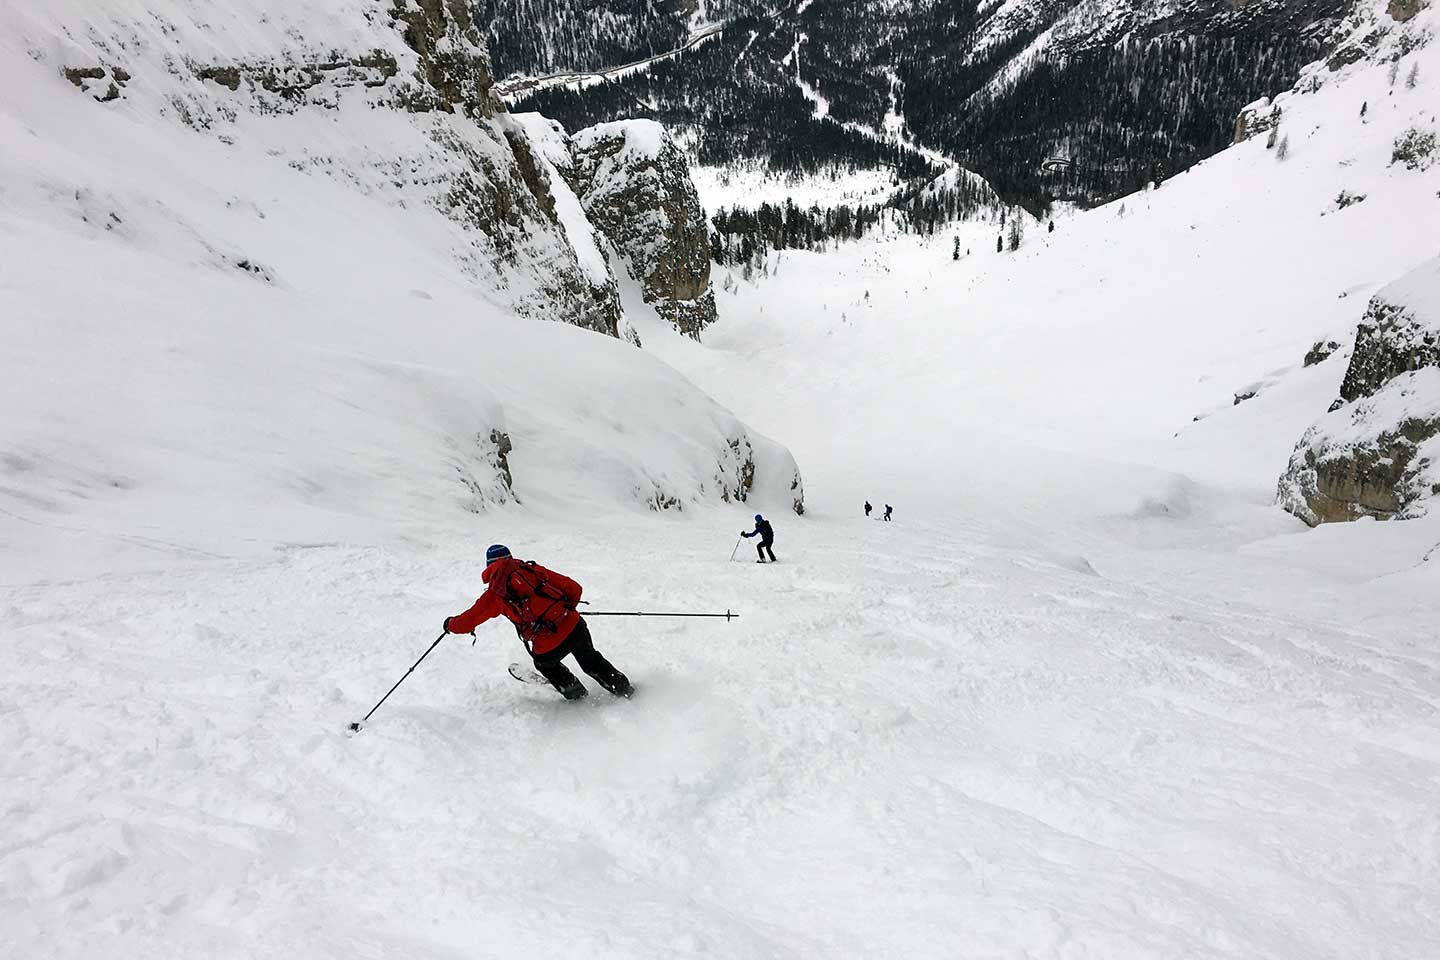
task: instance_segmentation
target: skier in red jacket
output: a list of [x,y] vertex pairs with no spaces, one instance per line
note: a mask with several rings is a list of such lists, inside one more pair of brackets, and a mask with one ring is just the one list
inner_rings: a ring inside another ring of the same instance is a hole
[[571,654],[584,672],[612,694],[628,698],[634,691],[628,679],[594,648],[588,627],[577,611],[583,588],[575,581],[532,562],[515,559],[507,547],[496,543],[486,550],[486,566],[481,576],[488,588],[467,611],[444,620],[446,633],[472,633],[481,624],[502,614],[512,622],[534,661],[535,668],[569,701],[587,696],[587,689],[561,661]]

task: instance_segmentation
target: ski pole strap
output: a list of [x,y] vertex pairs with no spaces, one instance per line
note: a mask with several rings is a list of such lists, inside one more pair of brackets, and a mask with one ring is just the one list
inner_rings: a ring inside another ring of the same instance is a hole
[[581,611],[582,616],[588,617],[594,616],[662,617],[673,618],[723,618],[729,620],[739,618],[739,614],[733,613],[727,609],[724,613],[663,613],[632,611]]

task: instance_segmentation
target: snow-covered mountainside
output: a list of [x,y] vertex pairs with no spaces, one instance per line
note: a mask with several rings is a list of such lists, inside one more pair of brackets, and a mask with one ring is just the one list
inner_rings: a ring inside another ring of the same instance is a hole
[[691,36],[738,14],[763,12],[773,5],[765,0],[668,0],[659,4],[649,0],[608,0],[603,5],[583,0],[486,0],[478,6],[479,14],[488,25],[488,41],[501,77],[516,74],[543,74],[566,70],[597,70],[659,54],[683,44]]
[[[617,335],[625,329],[615,271],[588,251],[587,228],[560,219],[555,194],[564,191],[534,158],[535,146],[493,95],[489,61],[469,3],[333,0],[300,6],[266,4],[260,0],[223,4],[185,2],[152,11],[143,4],[109,0],[99,3],[17,4],[3,14],[12,85],[29,93],[40,77],[69,79],[93,114],[179,126],[224,145],[239,164],[252,155],[331,179],[376,200],[425,213],[400,220],[448,245],[450,257],[475,284],[517,311]],[[688,170],[674,174],[688,185]]]
[[[120,3],[15,5],[4,9],[3,212],[6,348],[5,520],[10,541],[38,547],[70,536],[102,555],[148,540],[191,550],[220,539],[259,545],[326,541],[358,517],[437,523],[506,502],[631,504],[659,509],[738,500],[790,510],[804,501],[794,461],[656,361],[616,338],[622,295],[594,230],[563,179],[543,168],[524,126],[488,102],[485,55],[446,7],[335,3],[291,8],[255,2],[154,11]],[[38,572],[61,560],[43,549],[32,558]],[[538,322],[559,315],[595,332]]]
[[[816,446],[806,420],[771,428],[794,439],[801,461],[854,457],[888,473],[904,454],[881,440],[896,419],[925,423],[939,437],[974,425],[987,439],[1034,431],[1058,450],[1100,454],[1117,462],[1161,464],[1269,506],[1297,439],[1335,401],[1369,297],[1434,258],[1440,242],[1440,166],[1421,157],[1436,130],[1437,11],[1431,6],[1400,24],[1377,2],[1358,15],[1341,48],[1364,47],[1350,63],[1317,62],[1266,109],[1273,126],[1160,186],[1088,212],[1062,208],[1049,222],[1021,216],[1021,246],[1010,252],[1011,228],[992,219],[960,224],[932,240],[875,230],[865,242],[821,255],[787,252],[771,261],[757,286],[720,274],[722,322],[707,342],[775,359],[739,379],[728,361],[676,360],[751,417],[770,409],[759,383],[807,384],[816,392],[782,405],[797,414],[824,408],[821,397],[855,384],[842,443],[832,428]],[[934,466],[937,476],[983,477],[996,464],[979,436],[966,436],[945,447],[956,461]],[[1425,268],[1392,291],[1416,318],[1425,317]],[[1305,362],[1318,340],[1339,346],[1322,363]],[[884,376],[846,369],[856,361]]]
[[[1370,339],[1367,303],[1387,303],[1429,324],[1440,168],[1422,162],[1440,71],[1440,12],[1432,2],[1399,27],[1376,0],[1342,46],[1344,63],[1307,68],[1296,90],[1250,112],[1273,126],[1152,189],[1088,212],[1061,206],[1051,222],[994,211],[934,237],[898,234],[887,217],[837,251],[771,255],[751,279],[716,268],[719,317],[696,339],[677,332],[622,269],[615,290],[644,350],[602,333],[517,315],[510,295],[456,269],[470,230],[426,204],[297,165],[287,137],[338,158],[355,152],[348,110],[410,142],[416,119],[383,108],[244,115],[202,131],[159,119],[132,91],[100,104],[119,75],[63,77],[58,57],[0,56],[0,639],[0,957],[356,958],[1025,957],[1041,960],[1415,960],[1440,945],[1440,514],[1308,527],[1274,502],[1296,442],[1348,386],[1395,382],[1389,339]],[[566,702],[505,672],[525,654],[504,622],[427,646],[478,593],[484,546],[497,541],[581,581],[592,612],[738,612],[741,619],[590,618],[596,645],[635,681],[636,698]],[[583,270],[618,261],[563,171],[577,150],[540,119],[499,117],[551,184],[554,220]],[[775,523],[778,564],[761,566],[738,535],[760,510]],[[741,422],[785,442],[805,467],[804,517],[792,457]],[[344,731],[403,677],[362,731]],[[54,6],[24,6],[30,25]]]
[[985,177],[1006,199],[1038,209],[1054,199],[1096,203],[1177,173],[1227,145],[1235,112],[1245,103],[1288,87],[1301,67],[1332,46],[1335,29],[1355,0],[1165,0],[971,0],[898,4],[888,0],[840,3],[818,0],[735,16],[714,41],[609,82],[538,89],[521,102],[575,128],[604,120],[646,115],[675,128],[704,166],[748,166],[760,161],[780,174],[891,168],[907,179],[930,177],[937,153]]

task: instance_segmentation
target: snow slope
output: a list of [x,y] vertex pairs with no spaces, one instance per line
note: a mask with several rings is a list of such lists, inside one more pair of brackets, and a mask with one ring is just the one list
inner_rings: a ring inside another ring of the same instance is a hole
[[[1015,256],[993,254],[997,223],[968,226],[959,263],[946,236],[929,245],[885,236],[823,256],[788,254],[758,288],[742,284],[700,346],[650,320],[645,352],[574,328],[517,321],[483,299],[394,207],[256,157],[109,121],[88,129],[57,95],[50,113],[4,108],[0,210],[0,320],[5,332],[0,623],[7,668],[0,676],[0,955],[20,957],[643,957],[1422,958],[1440,947],[1440,609],[1433,520],[1306,529],[1268,502],[1291,446],[1334,394],[1344,357],[1294,370],[1309,343],[1353,325],[1369,291],[1434,253],[1436,175],[1387,167],[1388,139],[1430,109],[1429,87],[1387,95],[1384,66],[1360,65],[1286,107],[1292,154],[1282,165],[1253,140],[1146,195],[1036,231]],[[356,737],[343,735],[479,590],[479,552],[494,539],[578,577],[596,609],[738,609],[741,621],[593,620],[596,641],[638,685],[636,700],[567,703],[504,675],[520,651],[508,626],[442,642]],[[651,349],[800,454],[813,507],[801,521],[774,510],[785,482],[768,487],[780,565],[727,561],[751,509],[696,496],[681,513],[650,514],[630,492],[656,473],[694,491],[735,419],[655,358]],[[474,505],[456,465],[492,481],[468,443],[499,415],[512,437],[516,503]],[[164,209],[267,266],[272,284],[161,231]],[[129,145],[97,160],[81,146],[80,129]],[[892,525],[861,518],[860,498],[897,506]],[[1364,204],[1331,212],[1339,188],[1368,193]],[[1231,393],[1260,381],[1260,396],[1231,407]],[[1420,75],[1440,77],[1431,47]]]
[[[1048,470],[1063,470],[1074,455],[1167,468],[1266,502],[1297,438],[1334,397],[1349,349],[1317,367],[1301,370],[1302,356],[1316,340],[1335,338],[1348,346],[1369,295],[1435,255],[1440,239],[1440,166],[1413,171],[1391,161],[1393,141],[1411,127],[1432,128],[1440,62],[1434,43],[1402,58],[1393,88],[1388,62],[1356,64],[1338,75],[1318,66],[1298,86],[1319,91],[1280,97],[1289,156],[1281,161],[1262,136],[1236,146],[1160,187],[1087,213],[1059,210],[1053,234],[1028,219],[1025,243],[1016,254],[994,252],[1001,223],[960,224],[930,244],[896,233],[822,255],[786,251],[773,266],[774,279],[725,297],[721,312],[734,320],[712,334],[716,355],[677,353],[673,358],[714,390],[726,387],[742,415],[761,416],[793,438],[803,462],[844,462],[846,476],[881,471],[916,481],[905,495],[935,499],[934,475],[963,470],[968,482],[1003,473],[1003,485],[1052,487],[1055,478],[1007,469],[1006,443],[1054,451]],[[916,435],[948,440],[919,459],[912,449]],[[785,384],[791,403],[772,403],[761,384]],[[1410,24],[1417,34],[1434,27],[1430,9]],[[1338,209],[1340,191],[1365,195],[1364,202]],[[1261,395],[1236,407],[1233,396],[1253,389]],[[1402,82],[1413,64],[1420,79],[1413,90]],[[808,417],[816,409],[825,411],[823,433]],[[951,260],[957,235],[963,258]]]

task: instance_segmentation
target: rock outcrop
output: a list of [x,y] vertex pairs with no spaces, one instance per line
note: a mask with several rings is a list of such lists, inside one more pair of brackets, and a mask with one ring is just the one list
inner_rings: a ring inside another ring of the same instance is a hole
[[1342,348],[1341,344],[1334,340],[1316,341],[1304,356],[1302,366],[1307,368],[1323,362]]
[[716,479],[721,498],[726,502],[748,502],[754,489],[757,474],[772,477],[789,475],[790,508],[797,516],[805,513],[803,483],[798,467],[787,451],[776,448],[762,441],[758,443],[748,435],[743,434],[729,438],[730,457],[722,459]]
[[1301,439],[1279,484],[1278,499],[1283,507],[1311,525],[1369,517],[1380,519],[1405,518],[1425,513],[1425,500],[1440,493],[1440,261],[1437,257],[1380,292],[1371,301],[1357,331],[1354,350],[1337,399],[1326,414]]
[[459,109],[472,118],[488,119],[501,109],[498,99],[492,95],[493,80],[490,62],[481,31],[475,22],[469,0],[392,0],[390,16],[403,26],[404,41],[419,56],[414,78],[420,81],[410,105],[415,110],[436,109],[448,112]]
[[1437,160],[1437,136],[1435,131],[1411,127],[1398,136],[1393,142],[1391,164],[1400,164],[1411,171],[1424,171],[1429,169]]
[[1262,98],[1244,107],[1237,116],[1232,141],[1237,144],[1278,127],[1282,117],[1282,111],[1278,106],[1274,105],[1269,97]]
[[578,132],[572,139],[574,163],[570,176],[590,219],[627,260],[634,275],[643,285],[645,300],[679,331],[694,338],[717,317],[715,299],[710,280],[710,251],[707,221],[682,153],[662,127],[654,121],[636,120],[601,124]]
[[1406,22],[1416,16],[1427,4],[1427,0],[1389,0],[1386,13],[1397,22]]
[[[548,179],[557,203],[556,212],[584,266],[610,277],[612,265],[603,249],[606,243],[624,259],[626,270],[640,282],[645,300],[659,316],[685,335],[697,338],[701,330],[716,319],[715,299],[710,280],[709,226],[682,153],[659,124],[652,121],[622,121],[586,129],[570,137],[561,125],[538,114],[524,113],[512,117]],[[638,335],[621,319],[622,336],[638,345]]]

